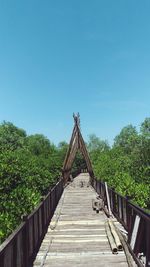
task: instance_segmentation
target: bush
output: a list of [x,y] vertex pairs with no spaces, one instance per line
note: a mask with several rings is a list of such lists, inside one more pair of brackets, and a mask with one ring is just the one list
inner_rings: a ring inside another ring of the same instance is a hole
[[64,158],[64,149],[53,145],[47,138],[42,135],[37,135],[27,136],[24,130],[18,128],[11,123],[4,122],[0,127],[0,199],[0,242],[4,241],[5,238],[20,224],[22,215],[29,214],[37,205],[40,201],[41,197],[47,193],[52,185],[56,182],[61,173],[61,170]]

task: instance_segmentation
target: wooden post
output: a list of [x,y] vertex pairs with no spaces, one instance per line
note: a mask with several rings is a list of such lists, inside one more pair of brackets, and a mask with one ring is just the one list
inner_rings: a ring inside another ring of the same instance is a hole
[[110,206],[110,200],[108,191],[107,182],[105,182],[105,188],[106,192],[107,204],[110,217],[111,215],[112,217],[112,214]]
[[74,114],[73,113],[74,121],[74,126],[73,131],[70,142],[69,146],[65,159],[63,166],[62,174],[64,179],[64,184],[66,184],[69,178],[70,173],[75,157],[78,150],[80,150],[86,162],[87,168],[89,173],[91,177],[94,177],[94,175],[91,162],[82,136],[80,130],[80,118],[78,113],[77,116]]
[[24,267],[29,266],[29,225],[28,218],[27,216],[23,216],[23,220],[25,223],[25,228],[23,232],[24,248],[24,257],[22,265]]
[[149,267],[150,265],[150,221],[147,221],[146,228],[146,267]]

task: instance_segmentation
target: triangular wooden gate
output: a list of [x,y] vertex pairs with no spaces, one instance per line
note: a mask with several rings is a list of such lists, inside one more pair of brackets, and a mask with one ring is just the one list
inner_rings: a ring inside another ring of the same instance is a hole
[[63,166],[63,170],[62,174],[63,174],[64,182],[65,184],[68,180],[71,172],[71,170],[77,151],[79,150],[82,154],[85,160],[87,167],[87,169],[91,177],[93,177],[93,171],[92,166],[87,149],[86,148],[82,135],[80,131],[80,119],[79,114],[78,112],[77,116],[73,114],[74,120],[74,126],[73,131],[70,142],[69,146],[65,159]]

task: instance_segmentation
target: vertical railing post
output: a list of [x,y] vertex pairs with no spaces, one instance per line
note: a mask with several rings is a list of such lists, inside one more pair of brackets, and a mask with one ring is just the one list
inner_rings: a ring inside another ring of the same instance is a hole
[[[126,212],[127,226],[128,235],[132,234],[131,233],[131,217],[132,217],[130,204],[129,201],[131,199],[130,196],[126,196]],[[128,237],[129,239],[129,236]]]
[[149,267],[150,265],[150,221],[147,220],[146,225],[146,267]]
[[102,191],[101,188],[102,190],[102,185],[100,180],[100,195],[102,198]]
[[105,192],[104,183],[103,185],[102,183],[102,197],[106,205]]
[[115,200],[114,189],[112,189],[112,204],[113,202],[112,207],[112,212],[115,213]]
[[112,189],[109,190],[110,194],[110,206],[112,213],[113,211],[113,202],[112,193]]
[[118,211],[118,216],[121,221],[122,219],[122,204],[121,201],[122,203],[120,195],[117,195]]
[[3,267],[4,265],[4,253],[1,253],[0,251],[0,258],[1,266]]
[[128,207],[129,207],[128,213],[129,211],[129,217],[128,232],[128,243],[132,242],[131,241],[131,238],[134,225],[136,215],[135,212],[130,204],[130,202]]
[[[45,218],[44,220],[45,216],[45,211],[44,207],[44,203],[43,201],[41,208],[41,212],[42,216],[41,214],[42,228],[42,233],[44,231],[45,225]],[[44,201],[44,198],[43,199]]]
[[23,236],[24,252],[24,260],[22,264],[23,267],[29,266],[29,229],[28,216],[23,216],[23,220],[25,223],[25,227],[23,232]]

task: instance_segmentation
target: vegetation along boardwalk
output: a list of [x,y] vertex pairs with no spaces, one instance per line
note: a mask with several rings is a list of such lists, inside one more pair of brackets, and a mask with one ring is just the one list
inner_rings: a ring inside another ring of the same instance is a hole
[[34,267],[46,267],[50,266],[55,267],[64,266],[68,267],[73,266],[108,266],[123,267],[128,266],[125,255],[123,251],[119,251],[118,254],[112,254],[112,252],[105,229],[105,223],[107,218],[103,211],[96,213],[92,208],[92,199],[96,197],[96,193],[93,188],[89,184],[89,174],[81,174],[75,178],[73,182],[66,187],[58,205],[49,227],[36,258],[34,263]]

